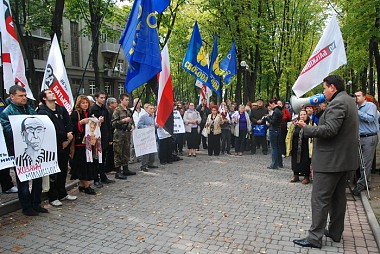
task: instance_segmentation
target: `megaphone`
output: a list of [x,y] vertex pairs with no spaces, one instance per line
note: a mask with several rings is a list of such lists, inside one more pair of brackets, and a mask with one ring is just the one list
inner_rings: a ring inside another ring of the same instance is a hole
[[302,108],[303,108],[310,105],[315,105],[325,102],[325,95],[323,94],[318,94],[305,98],[297,98],[296,96],[292,95],[290,101],[294,112],[298,114]]

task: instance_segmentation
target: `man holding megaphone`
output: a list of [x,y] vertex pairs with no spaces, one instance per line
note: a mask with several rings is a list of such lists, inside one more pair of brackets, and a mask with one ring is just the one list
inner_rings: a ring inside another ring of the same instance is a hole
[[[344,222],[346,207],[346,196],[345,191],[348,172],[353,171],[357,169],[359,160],[358,155],[358,114],[355,102],[345,91],[343,79],[337,75],[330,75],[323,80],[324,94],[326,99],[329,103],[326,109],[319,119],[319,126],[314,126],[306,125],[305,121],[300,120],[296,123],[304,130],[305,137],[314,138],[314,142],[312,162],[313,168],[313,186],[311,202],[312,210],[312,223],[307,237],[303,239],[293,240],[294,243],[303,247],[308,247],[321,248],[323,235],[332,238],[333,241],[340,242],[344,228]],[[330,220],[326,230],[327,218],[329,214]]]

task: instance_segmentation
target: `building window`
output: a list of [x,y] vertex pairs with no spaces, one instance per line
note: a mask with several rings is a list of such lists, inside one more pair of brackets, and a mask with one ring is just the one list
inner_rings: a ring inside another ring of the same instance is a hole
[[75,66],[79,67],[80,66],[79,47],[79,32],[78,23],[74,22],[70,22],[71,41],[71,51],[72,65]]
[[96,92],[96,90],[95,81],[89,81],[89,87],[90,95],[94,95]]
[[119,83],[118,87],[119,95],[126,92],[125,91],[124,83]]
[[[80,94],[84,94],[84,90],[83,86],[80,88],[81,79],[72,79],[71,81],[72,93],[74,97],[77,93]],[[78,93],[78,91],[79,87],[80,89]]]
[[118,66],[118,70],[120,73],[124,73],[124,60],[118,59],[118,64],[117,68]]
[[110,91],[111,93],[110,87],[110,83],[109,82],[105,82],[104,85],[105,92],[107,96],[110,96],[111,95]]

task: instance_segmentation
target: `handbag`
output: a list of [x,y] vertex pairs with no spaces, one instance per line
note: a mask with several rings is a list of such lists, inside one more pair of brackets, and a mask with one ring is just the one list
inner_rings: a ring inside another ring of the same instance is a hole
[[266,132],[266,125],[264,124],[260,124],[262,125],[255,125],[253,126],[254,132],[254,136],[262,137],[265,136]]
[[202,137],[203,135],[206,139],[208,136],[207,129],[208,128],[204,127],[201,134],[202,134]]

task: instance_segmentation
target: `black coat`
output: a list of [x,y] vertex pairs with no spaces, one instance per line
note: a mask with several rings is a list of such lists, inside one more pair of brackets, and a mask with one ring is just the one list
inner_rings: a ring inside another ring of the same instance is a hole
[[57,149],[59,150],[57,151],[62,150],[62,143],[67,140],[67,133],[72,132],[73,128],[70,117],[67,111],[64,107],[57,105],[56,106],[56,110],[54,111],[50,109],[50,108],[43,104],[38,108],[37,113],[40,115],[47,115],[51,120],[52,121],[56,131]]
[[109,116],[109,113],[105,106],[98,106],[95,102],[94,104],[89,111],[89,115],[90,117],[93,115],[98,118],[102,115],[104,117],[104,121],[101,125],[100,129],[101,133],[101,141],[102,149],[107,149],[110,141],[111,143],[112,141],[112,133],[111,135],[112,129],[111,120]]

